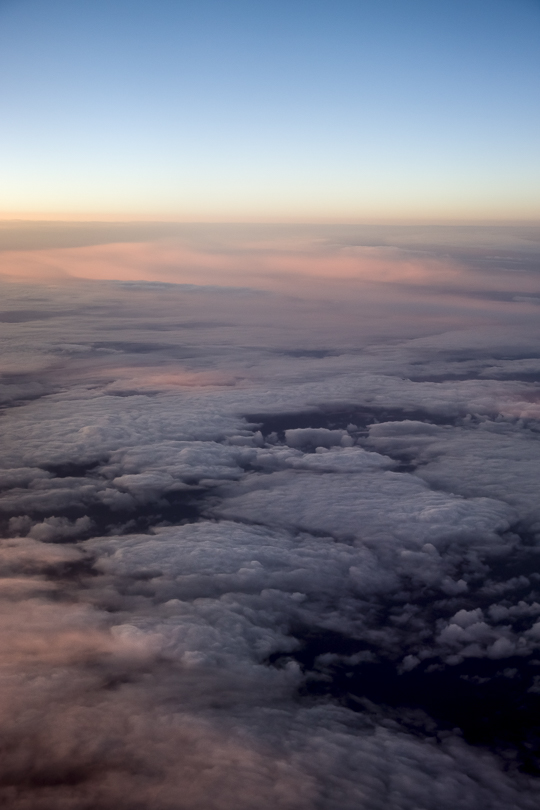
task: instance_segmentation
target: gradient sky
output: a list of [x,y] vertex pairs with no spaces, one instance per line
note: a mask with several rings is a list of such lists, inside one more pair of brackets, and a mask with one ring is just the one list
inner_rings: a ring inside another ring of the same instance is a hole
[[192,220],[360,221],[394,219],[521,220],[540,215],[540,105],[540,2],[536,0],[287,0],[262,3],[251,0],[48,0],[0,0],[1,149],[0,210],[2,217],[83,218],[142,218]]

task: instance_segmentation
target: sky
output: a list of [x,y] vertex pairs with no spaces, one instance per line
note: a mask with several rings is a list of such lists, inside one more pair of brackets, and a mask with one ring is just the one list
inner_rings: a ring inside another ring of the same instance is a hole
[[187,221],[379,222],[394,221],[516,221],[537,219],[540,211],[539,127],[540,5],[536,0],[366,0],[249,2],[245,1],[99,0],[0,0],[1,152],[0,215],[5,219],[127,219]]

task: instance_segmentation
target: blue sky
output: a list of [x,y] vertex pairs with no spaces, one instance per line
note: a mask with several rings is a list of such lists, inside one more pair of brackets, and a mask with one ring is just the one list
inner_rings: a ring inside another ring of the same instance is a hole
[[421,0],[245,2],[238,1],[60,0],[0,0],[0,101],[3,112],[0,146],[5,157],[1,180],[0,207],[3,216],[124,217],[200,220],[287,220],[532,219],[540,214],[540,102],[540,3],[535,0]]

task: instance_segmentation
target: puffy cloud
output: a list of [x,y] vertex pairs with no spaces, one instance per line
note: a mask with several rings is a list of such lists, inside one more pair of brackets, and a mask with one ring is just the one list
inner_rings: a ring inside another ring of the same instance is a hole
[[222,489],[223,500],[213,513],[227,517],[312,531],[322,531],[339,539],[353,538],[357,541],[396,550],[404,548],[417,549],[428,543],[442,548],[459,541],[483,545],[496,542],[495,533],[506,531],[517,517],[515,511],[500,501],[483,498],[468,499],[430,489],[423,480],[413,475],[377,469],[356,474],[343,471],[340,475],[323,472],[325,455],[321,465],[305,464],[305,470],[292,471],[252,476],[245,481]]
[[538,453],[539,434],[534,425],[528,426],[515,421],[482,419],[478,421],[467,419],[455,426],[440,426],[411,421],[378,424],[370,427],[368,446],[417,464],[416,475],[432,486],[467,496],[488,496],[510,504],[519,511],[520,518],[534,524],[539,518],[536,482],[540,473],[540,457]]
[[539,748],[533,721],[537,713],[540,641],[537,379],[540,344],[533,327],[534,274],[484,273],[476,250],[427,249],[358,247],[336,232],[321,245],[228,244],[224,250],[173,245],[58,249],[6,257],[31,275],[53,261],[74,275],[109,275],[121,266],[125,284],[66,280],[56,285],[4,283],[3,341],[0,497],[0,604],[2,761],[0,765],[0,801],[14,810],[113,808],[165,810],[297,810],[537,808]]

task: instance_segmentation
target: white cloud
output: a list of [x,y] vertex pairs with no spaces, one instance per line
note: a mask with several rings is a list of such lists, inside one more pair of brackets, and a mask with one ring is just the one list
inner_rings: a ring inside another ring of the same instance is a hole
[[[341,280],[334,296],[330,282],[308,293],[256,293],[158,285],[6,286],[6,308],[47,311],[48,318],[3,322],[7,353],[0,392],[7,404],[0,421],[1,466],[0,640],[3,652],[0,707],[5,746],[0,797],[13,810],[108,808],[131,810],[307,810],[532,809],[538,807],[538,783],[511,764],[504,770],[495,738],[476,748],[457,730],[463,716],[440,719],[414,690],[394,707],[383,680],[396,677],[396,692],[440,672],[451,686],[493,681],[521,688],[526,702],[538,687],[532,672],[540,649],[540,598],[535,539],[540,532],[538,505],[538,394],[534,383],[540,346],[528,322],[499,301],[482,300],[483,325],[469,326],[479,314],[464,293],[423,293],[422,306],[410,295],[379,290],[374,317],[367,282]],[[380,694],[372,686],[381,671]]]

